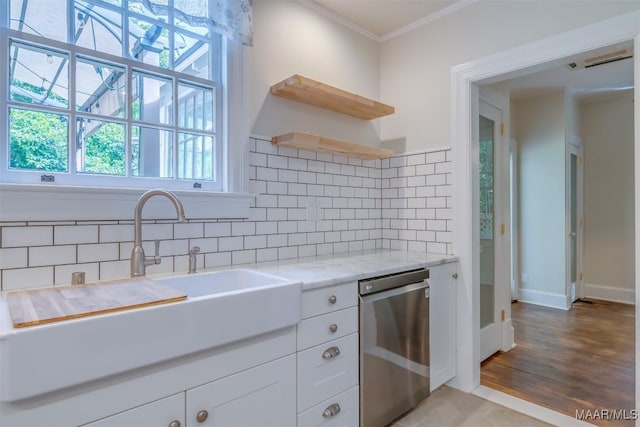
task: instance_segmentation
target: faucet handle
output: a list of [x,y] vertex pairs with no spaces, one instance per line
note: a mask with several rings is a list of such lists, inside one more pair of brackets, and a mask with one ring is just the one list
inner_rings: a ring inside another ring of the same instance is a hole
[[154,241],[155,251],[153,259],[153,260],[155,264],[160,264],[161,262],[161,258],[159,254],[160,246],[160,240],[157,239]]

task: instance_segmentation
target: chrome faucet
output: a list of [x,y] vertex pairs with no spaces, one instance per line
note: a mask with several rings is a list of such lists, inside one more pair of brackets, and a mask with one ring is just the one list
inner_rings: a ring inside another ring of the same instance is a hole
[[146,275],[146,265],[161,264],[161,258],[159,255],[159,240],[155,240],[155,255],[151,257],[147,257],[142,246],[142,232],[141,217],[143,207],[147,200],[154,196],[163,196],[167,198],[172,202],[176,209],[178,218],[178,222],[185,222],[184,208],[179,199],[172,193],[165,190],[156,189],[145,192],[138,200],[134,212],[134,245],[131,254],[131,277],[137,277]]

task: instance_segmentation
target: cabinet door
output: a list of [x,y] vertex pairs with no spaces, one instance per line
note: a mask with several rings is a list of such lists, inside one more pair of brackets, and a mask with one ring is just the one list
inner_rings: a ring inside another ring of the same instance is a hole
[[430,387],[432,391],[455,376],[456,372],[456,289],[457,283],[454,277],[457,271],[457,262],[430,267],[430,277],[429,281],[431,290],[430,305],[430,370],[431,378]]
[[296,359],[294,354],[271,362],[267,363],[187,391],[186,393],[187,427],[296,427]]
[[152,402],[88,424],[83,425],[86,427],[185,427],[185,398],[184,393],[180,393]]

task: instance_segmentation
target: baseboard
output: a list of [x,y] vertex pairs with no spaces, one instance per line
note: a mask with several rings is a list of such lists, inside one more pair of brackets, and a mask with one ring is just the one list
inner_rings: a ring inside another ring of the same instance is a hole
[[584,283],[585,297],[590,298],[622,303],[635,305],[635,290],[623,288],[592,284]]
[[519,288],[519,301],[553,308],[557,308],[566,310],[570,307],[567,303],[567,297],[564,295],[534,290],[523,288]]

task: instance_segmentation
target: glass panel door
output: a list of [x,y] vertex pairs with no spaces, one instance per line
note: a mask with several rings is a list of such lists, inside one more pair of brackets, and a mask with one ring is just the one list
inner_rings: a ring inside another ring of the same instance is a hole
[[494,135],[495,121],[480,115],[479,122],[479,165],[480,243],[480,325],[481,329],[495,323],[495,275],[494,214],[494,152]]

